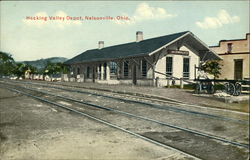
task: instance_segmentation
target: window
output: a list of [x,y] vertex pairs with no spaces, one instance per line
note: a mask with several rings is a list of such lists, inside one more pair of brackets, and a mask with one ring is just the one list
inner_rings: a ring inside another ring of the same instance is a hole
[[90,78],[90,67],[88,65],[87,70],[87,78]]
[[232,52],[232,43],[228,43],[227,46],[227,52],[230,53]]
[[77,68],[77,75],[81,74],[80,73],[80,68]]
[[190,59],[188,58],[183,58],[183,78],[188,79],[189,79],[189,67]]
[[128,65],[129,62],[127,61],[124,62],[124,68],[123,66],[124,70],[124,77],[128,77],[129,68]]
[[142,77],[147,77],[147,62],[144,60],[142,60],[141,63],[141,71]]
[[116,74],[117,72],[117,64],[114,62],[110,62],[110,73],[112,74]]
[[166,57],[166,74],[170,76],[172,76],[172,69],[173,57]]

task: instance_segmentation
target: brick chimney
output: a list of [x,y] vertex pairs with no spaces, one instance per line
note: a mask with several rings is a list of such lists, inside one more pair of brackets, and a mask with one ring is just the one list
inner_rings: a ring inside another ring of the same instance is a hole
[[136,34],[136,42],[139,42],[143,40],[143,32],[141,31],[137,31]]
[[101,49],[104,47],[104,41],[99,41],[98,44],[98,48]]

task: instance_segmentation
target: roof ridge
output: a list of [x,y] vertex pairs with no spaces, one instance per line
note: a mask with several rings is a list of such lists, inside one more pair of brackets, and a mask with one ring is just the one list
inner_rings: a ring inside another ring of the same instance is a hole
[[155,37],[139,41],[140,42],[133,41],[135,42],[131,42],[119,44],[114,45],[102,48],[102,49],[95,48],[93,49],[89,49],[79,54],[82,54],[88,51],[99,50],[101,50],[99,51],[107,49],[111,47],[116,47],[124,45],[126,45],[134,43],[137,44],[135,43],[139,43],[155,39],[160,38],[161,38],[174,35],[184,33],[182,34],[190,32],[191,33],[190,31],[182,31],[184,32],[179,32],[166,35],[162,36]]
[[[155,37],[147,39],[140,41],[140,42],[144,41],[151,40],[159,38],[161,38],[174,35],[184,33],[182,34],[190,32],[191,33],[190,31],[182,31],[184,32],[179,32],[166,35],[162,36]],[[138,42],[137,41],[137,43],[138,43]]]
[[114,58],[112,59],[118,58],[132,56],[137,56],[142,53],[147,54],[164,45],[172,41],[177,38],[187,34],[192,32],[188,31],[182,31],[184,32],[179,32],[166,35],[162,36],[155,37],[143,40],[139,42],[135,42],[137,41],[127,43],[119,44],[111,46],[105,47],[101,49],[96,48],[87,50],[72,58],[67,61],[69,63],[80,61],[87,60],[94,60],[106,58]]
[[[151,40],[164,37],[174,35],[184,33],[182,34],[187,33],[189,33],[187,32],[193,33],[189,31],[182,31],[184,32],[179,32],[166,35],[162,36],[155,37],[143,40],[142,40],[138,42],[134,41],[135,42],[131,42],[119,44],[114,45],[102,48],[103,49],[107,48],[112,47],[123,45],[134,43],[138,43],[143,42],[150,40]],[[95,49],[91,49],[89,50],[93,50]],[[98,49],[97,47],[96,49]],[[86,51],[88,51],[87,49]]]

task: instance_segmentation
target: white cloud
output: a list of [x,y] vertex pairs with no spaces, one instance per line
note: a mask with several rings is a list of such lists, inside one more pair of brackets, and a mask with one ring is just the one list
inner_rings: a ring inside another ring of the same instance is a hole
[[138,5],[133,15],[131,16],[125,13],[121,14],[124,16],[127,16],[131,19],[129,20],[116,20],[115,23],[118,24],[135,24],[137,22],[148,20],[156,20],[170,18],[175,17],[176,15],[168,13],[164,8],[160,8],[154,7],[149,6],[147,3],[142,3]]
[[[67,26],[76,25],[80,25],[83,23],[79,20],[68,20],[66,19],[68,15],[63,11],[58,11],[53,14],[54,15],[49,15],[45,12],[39,12],[31,16],[26,16],[25,19],[22,20],[24,24],[28,25],[29,26],[34,26],[39,28],[48,27],[48,26],[51,27],[63,29],[64,28]],[[54,17],[58,19],[51,19],[49,18]],[[32,19],[28,18],[31,17]]]
[[240,17],[236,16],[233,16],[229,15],[229,13],[225,10],[220,10],[216,17],[205,17],[203,21],[203,22],[198,21],[197,23],[196,21],[196,25],[201,28],[206,29],[215,29],[221,27],[226,24],[230,24],[239,22],[240,21]]
[[135,12],[134,18],[137,20],[145,20],[158,19],[162,19],[174,17],[175,15],[168,13],[167,12],[165,9],[161,8],[150,7],[147,3],[141,3],[137,8]]

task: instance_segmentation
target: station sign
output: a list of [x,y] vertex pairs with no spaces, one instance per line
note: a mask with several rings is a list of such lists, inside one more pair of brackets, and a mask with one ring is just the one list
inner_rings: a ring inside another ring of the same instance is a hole
[[175,50],[168,50],[168,54],[182,55],[187,55],[185,56],[189,55],[189,51]]

